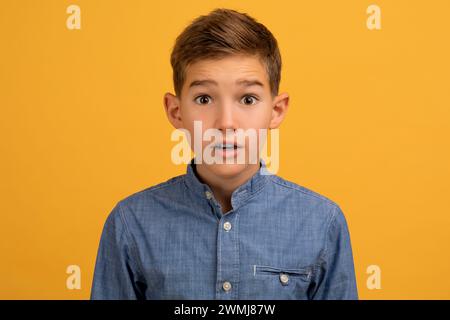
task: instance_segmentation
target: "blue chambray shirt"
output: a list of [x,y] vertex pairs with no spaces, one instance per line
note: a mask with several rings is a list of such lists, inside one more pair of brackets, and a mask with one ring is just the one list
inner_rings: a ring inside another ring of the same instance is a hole
[[244,299],[358,299],[350,237],[345,217],[339,206],[329,199],[313,191],[275,175],[268,174],[265,162],[261,157],[259,171],[232,193],[231,201],[232,209],[224,214],[210,187],[199,180],[193,158],[187,166],[186,173],[128,196],[116,204],[107,218],[103,228],[97,255],[90,299],[219,299],[223,300]]

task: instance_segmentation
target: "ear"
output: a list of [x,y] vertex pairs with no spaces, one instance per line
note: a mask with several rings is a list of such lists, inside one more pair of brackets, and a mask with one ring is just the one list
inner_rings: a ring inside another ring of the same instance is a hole
[[285,116],[287,112],[289,104],[289,97],[288,93],[281,93],[281,94],[275,97],[273,101],[272,113],[271,120],[269,127],[270,129],[274,129],[279,127]]
[[173,126],[174,128],[178,129],[183,127],[181,115],[180,104],[179,98],[176,96],[172,94],[167,92],[164,96],[163,101],[164,106],[167,117],[170,122]]

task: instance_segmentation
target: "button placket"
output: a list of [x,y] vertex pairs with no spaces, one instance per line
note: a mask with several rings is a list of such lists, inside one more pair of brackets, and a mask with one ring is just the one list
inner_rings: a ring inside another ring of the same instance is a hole
[[228,214],[220,218],[218,226],[218,270],[217,279],[220,279],[218,290],[216,293],[216,299],[237,299],[238,295],[239,269],[239,253],[238,246],[239,248],[237,230],[232,229],[237,226],[237,222],[238,216],[236,212],[233,211]]
[[220,204],[215,200],[214,195],[211,191],[207,190],[205,191],[204,192],[205,196],[209,203],[218,221],[220,221],[220,220],[222,216],[222,210]]

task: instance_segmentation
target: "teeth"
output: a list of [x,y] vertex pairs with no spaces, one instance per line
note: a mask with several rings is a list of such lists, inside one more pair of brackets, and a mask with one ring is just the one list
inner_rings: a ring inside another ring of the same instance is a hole
[[220,148],[234,148],[234,145],[227,144],[223,145],[225,144],[220,144],[215,147]]
[[234,144],[218,144],[214,146],[216,147],[214,148],[234,148]]

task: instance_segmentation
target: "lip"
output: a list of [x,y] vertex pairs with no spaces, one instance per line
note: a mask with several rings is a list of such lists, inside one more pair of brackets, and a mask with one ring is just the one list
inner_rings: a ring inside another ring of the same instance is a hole
[[234,142],[235,141],[225,141],[217,143],[214,145],[214,149],[216,144],[217,145],[220,144],[224,145],[228,145],[227,144],[233,145],[238,148],[242,148],[243,146]]
[[223,148],[214,148],[215,155],[224,158],[237,157],[238,153],[241,152],[242,149],[243,151],[242,147],[237,147],[237,148],[230,149],[232,148],[225,149]]

